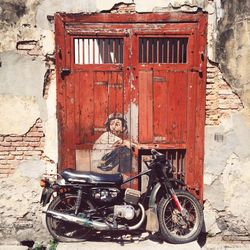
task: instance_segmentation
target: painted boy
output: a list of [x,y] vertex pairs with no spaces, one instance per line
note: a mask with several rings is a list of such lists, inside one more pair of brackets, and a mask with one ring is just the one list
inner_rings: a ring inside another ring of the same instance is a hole
[[127,129],[128,131],[127,123],[122,114],[118,113],[112,113],[106,120],[105,124],[107,131],[100,136],[96,141],[93,147],[92,156],[92,171],[101,172],[105,171],[106,172],[114,173],[119,172],[125,175],[131,172],[132,164],[132,153],[131,146],[129,141],[124,139],[127,135]]

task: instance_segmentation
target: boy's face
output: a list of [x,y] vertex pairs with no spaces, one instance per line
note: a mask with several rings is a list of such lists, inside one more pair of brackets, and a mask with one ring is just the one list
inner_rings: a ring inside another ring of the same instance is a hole
[[118,135],[121,133],[122,133],[123,130],[122,125],[122,121],[119,119],[114,119],[110,121],[110,130],[113,134]]

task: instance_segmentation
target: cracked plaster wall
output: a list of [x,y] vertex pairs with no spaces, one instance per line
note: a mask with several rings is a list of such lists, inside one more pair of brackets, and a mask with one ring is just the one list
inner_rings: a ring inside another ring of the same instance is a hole
[[[250,31],[249,26],[250,6],[250,2],[246,0],[240,1],[231,0],[229,1],[215,1],[215,8],[212,15],[209,15],[209,22],[208,51],[209,59],[218,63],[219,76],[216,80],[217,83],[224,81],[235,95],[234,100],[227,97],[228,102],[224,102],[223,108],[216,110],[218,115],[215,123],[209,123],[205,131],[206,136],[205,141],[205,164],[204,185],[206,203],[205,208],[207,232],[211,235],[220,234],[224,237],[229,236],[233,236],[236,240],[238,235],[249,237],[250,230],[250,220],[249,209],[250,199],[248,193],[250,178],[250,158],[249,141],[250,137],[249,96],[249,81],[250,77],[248,68],[250,55]],[[230,103],[232,111],[223,109]],[[217,92],[218,96],[219,94],[226,91],[221,88]],[[208,87],[210,83],[209,72],[208,74]],[[219,104],[222,99],[217,96]],[[210,109],[207,113],[215,112]],[[212,30],[211,25],[217,28]],[[213,100],[210,107],[214,105]]]
[[[53,21],[49,23],[47,16],[59,11],[72,12],[97,12],[110,10],[119,1],[61,0],[2,0],[0,4],[0,92],[2,105],[9,106],[6,110],[0,109],[0,113],[5,117],[5,122],[1,124],[1,134],[22,134],[28,131],[39,117],[44,121],[45,144],[43,151],[48,160],[31,159],[21,164],[14,175],[3,180],[1,185],[5,187],[3,194],[17,190],[12,184],[18,177],[19,186],[25,182],[32,183],[34,189],[31,195],[25,191],[28,213],[19,214],[3,224],[10,229],[10,236],[19,240],[30,239],[35,237],[31,224],[37,218],[34,212],[38,199],[37,179],[19,172],[25,164],[29,170],[37,171],[33,160],[37,160],[42,169],[55,170],[55,165],[49,162],[57,163],[57,140],[56,103],[56,89],[55,70],[53,61],[54,45]],[[227,108],[227,115],[218,116],[215,123],[211,122],[206,128],[205,165],[205,207],[207,231],[212,235],[222,232],[232,234],[250,234],[250,217],[246,216],[250,202],[247,196],[247,185],[250,179],[248,142],[250,138],[249,99],[249,72],[246,68],[249,64],[249,4],[247,0],[241,1],[232,0],[228,1],[212,0],[159,0],[153,1],[133,0],[125,3],[135,3],[136,12],[145,12],[178,11],[195,12],[199,7],[208,12],[208,56],[210,60],[218,64],[217,70],[222,70],[222,76],[227,82],[232,91],[237,91],[242,107],[232,110]],[[4,204],[16,207],[22,199],[23,194],[19,193],[13,198],[1,194]],[[8,227],[10,225],[18,225],[19,220],[27,227],[18,226]],[[240,209],[236,205],[243,201]],[[45,83],[44,78],[50,79]],[[17,213],[11,209],[12,214]]]

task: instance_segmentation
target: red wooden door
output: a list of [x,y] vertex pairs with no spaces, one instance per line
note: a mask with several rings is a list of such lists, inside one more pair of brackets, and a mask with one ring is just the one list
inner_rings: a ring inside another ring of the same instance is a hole
[[[189,189],[202,199],[203,171],[205,81],[206,59],[205,55],[206,29],[206,17],[203,13],[191,14],[170,13],[166,14],[138,14],[126,15],[98,14],[89,16],[85,15],[72,15],[60,14],[56,15],[56,33],[57,55],[59,142],[59,165],[61,169],[71,167],[81,170],[104,171],[118,171],[114,166],[126,165],[126,162],[131,162],[122,170],[135,172],[142,167],[137,165],[142,155],[150,153],[150,148],[157,148],[168,155],[173,161],[176,167],[175,176],[184,179]],[[133,158],[130,147],[133,143],[138,149],[139,155]],[[125,150],[115,150],[116,141],[126,144]],[[99,168],[104,160],[107,167]],[[120,126],[120,131],[116,131],[115,126]],[[117,162],[117,155],[121,156]]]

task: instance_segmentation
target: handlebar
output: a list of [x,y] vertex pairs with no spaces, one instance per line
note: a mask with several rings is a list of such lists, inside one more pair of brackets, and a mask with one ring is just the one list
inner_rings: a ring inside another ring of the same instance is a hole
[[166,155],[161,153],[154,149],[151,149],[152,159],[148,160],[149,159],[143,160],[146,165],[148,168],[152,168],[155,163],[159,162],[163,163],[161,162],[168,163],[165,165],[169,167],[167,168],[171,171],[173,167],[171,161],[166,158]]

